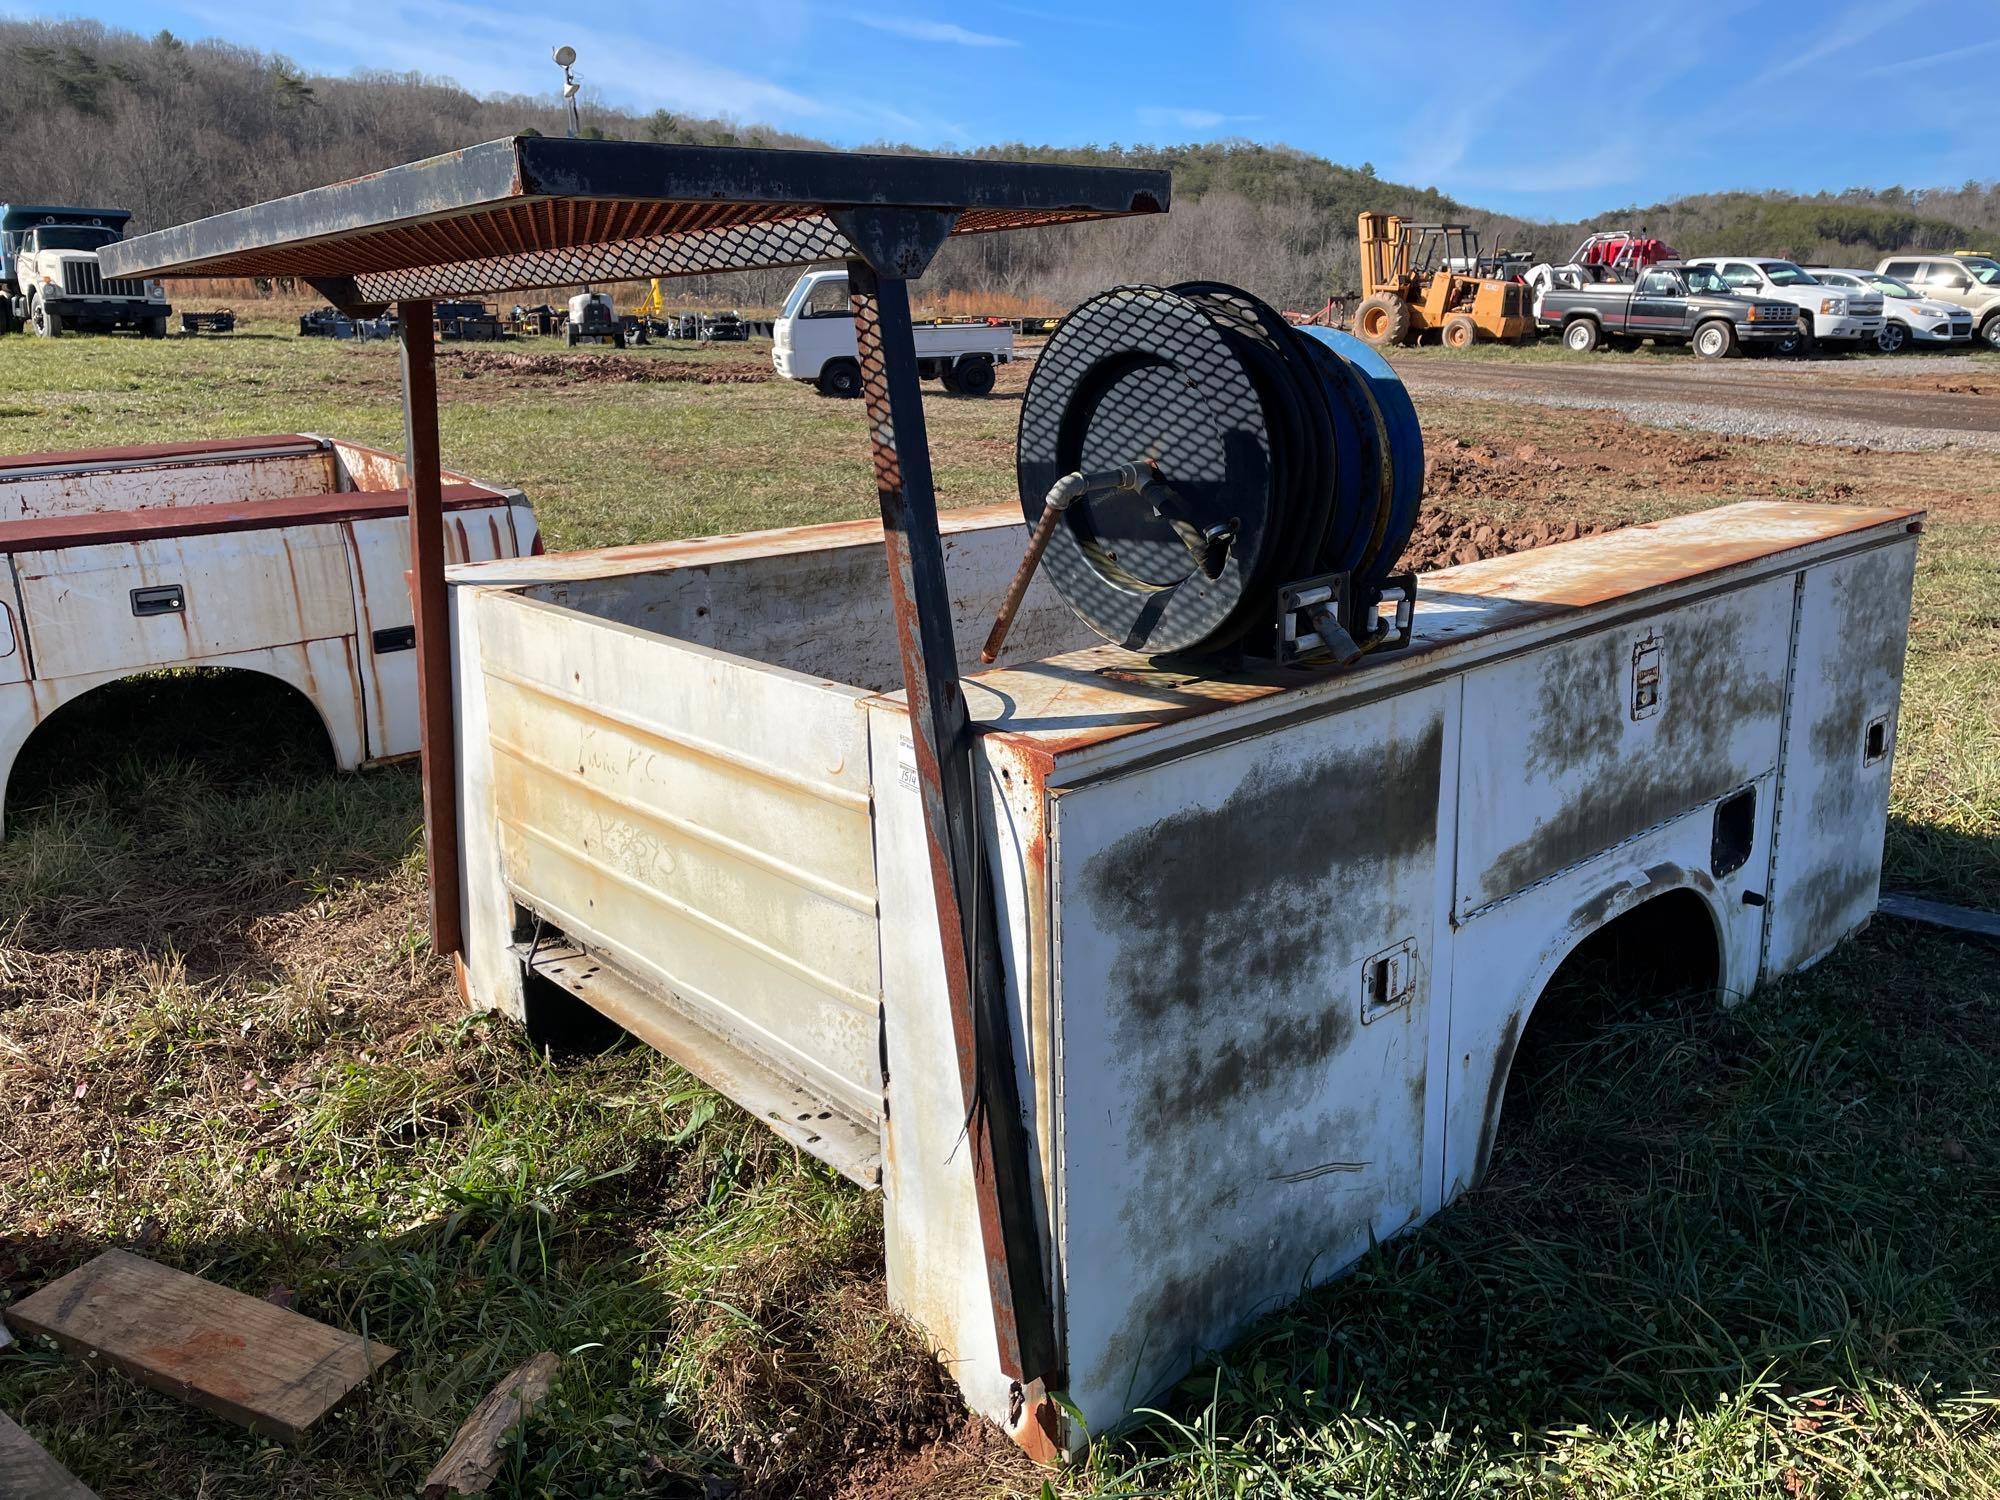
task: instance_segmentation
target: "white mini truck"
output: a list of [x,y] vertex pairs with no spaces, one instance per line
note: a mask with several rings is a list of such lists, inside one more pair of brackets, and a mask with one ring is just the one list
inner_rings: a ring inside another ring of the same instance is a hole
[[[773,330],[773,366],[781,378],[813,384],[822,395],[853,398],[861,393],[861,379],[846,270],[822,268],[802,275],[788,295]],[[947,392],[984,397],[994,389],[996,365],[1010,362],[1014,355],[1014,334],[1010,326],[964,320],[914,324],[912,335],[920,376],[938,379]]]
[[[183,667],[229,668],[273,678],[303,693],[319,714],[337,764],[344,769],[412,754],[420,747],[406,493],[397,456],[314,435],[292,434],[0,458],[0,795],[28,739],[64,708],[100,687],[135,675]],[[482,485],[444,474],[446,555],[459,562],[512,556],[539,547],[533,515],[519,491]]]
[[889,1296],[936,1344],[969,1401],[1033,1449],[1031,1421],[1064,1451],[1116,1425],[1256,1319],[1452,1202],[1486,1171],[1514,1051],[1557,967],[1591,935],[1639,921],[1728,1001],[1817,960],[1875,911],[1919,514],[1901,509],[1754,501],[1423,576],[1411,644],[1343,668],[1253,667],[1194,676],[1096,641],[1038,576],[999,664],[979,671],[973,653],[1021,556],[1026,532],[1013,506],[946,512],[943,537],[981,782],[981,843],[995,883],[1018,1083],[1066,1397],[1084,1423],[1015,1402],[998,1359],[881,533],[874,521],[466,566],[452,571],[468,996],[518,1017],[584,1000],[705,1078],[787,1138],[885,1198]]

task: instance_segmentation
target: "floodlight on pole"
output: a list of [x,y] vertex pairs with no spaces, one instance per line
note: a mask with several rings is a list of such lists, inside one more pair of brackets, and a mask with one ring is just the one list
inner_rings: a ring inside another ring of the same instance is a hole
[[552,60],[563,70],[564,78],[563,98],[567,109],[569,138],[574,139],[580,135],[580,121],[577,98],[581,87],[570,70],[576,59],[575,49],[567,44],[552,49]]

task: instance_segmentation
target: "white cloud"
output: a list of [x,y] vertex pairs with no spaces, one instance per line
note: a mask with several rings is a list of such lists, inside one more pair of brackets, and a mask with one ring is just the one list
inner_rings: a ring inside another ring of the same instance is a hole
[[1852,5],[1835,17],[1814,22],[1807,35],[1821,32],[1815,44],[1762,71],[1752,82],[1753,87],[1762,86],[1807,71],[1895,25],[1916,7],[1916,0],[1866,0],[1866,3]]
[[1994,38],[1947,50],[1891,62],[1869,70],[1864,76],[1881,76],[1958,62],[1969,57],[2000,49],[2000,38]]
[[851,12],[847,18],[865,27],[910,40],[976,47],[1017,47],[1021,44],[1015,39],[971,30],[952,23],[901,17],[877,16]]
[[1137,118],[1142,124],[1155,128],[1178,128],[1192,130],[1211,130],[1226,124],[1250,123],[1261,117],[1253,114],[1233,114],[1202,108],[1144,107],[1137,111]]

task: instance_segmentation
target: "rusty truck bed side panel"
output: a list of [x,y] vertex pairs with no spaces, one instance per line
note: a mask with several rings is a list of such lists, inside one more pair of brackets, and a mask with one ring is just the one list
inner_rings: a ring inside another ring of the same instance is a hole
[[1422,575],[1413,639],[1407,648],[1373,654],[1355,666],[1291,669],[1255,666],[1218,672],[1205,663],[1190,671],[1109,645],[977,674],[964,684],[974,718],[987,736],[1001,736],[1053,768],[1131,736],[1262,700],[1329,693],[1358,696],[1400,690],[1424,675],[1461,669],[1475,654],[1496,654],[1540,627],[1560,633],[1569,619],[1593,626],[1608,607],[1642,609],[1670,592],[1741,579],[1746,570],[1777,573],[1795,565],[1808,552],[1915,524],[1919,508],[1746,502]]
[[[407,515],[406,491],[389,491],[291,495],[228,503],[151,506],[138,510],[56,515],[0,522],[0,554],[144,539],[277,529],[290,526],[308,526]],[[443,492],[446,510],[504,504],[504,494],[472,484],[445,485]]]
[[292,447],[302,451],[324,451],[325,442],[313,436],[295,433],[76,450],[68,450],[0,456],[0,474],[25,469],[69,467],[77,469],[123,463],[143,463],[156,460],[194,459]]

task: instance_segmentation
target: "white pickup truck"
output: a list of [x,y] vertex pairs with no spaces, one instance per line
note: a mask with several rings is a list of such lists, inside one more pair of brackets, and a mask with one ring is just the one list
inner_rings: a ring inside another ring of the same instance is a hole
[[[814,384],[823,396],[850,397],[860,394],[861,381],[845,270],[811,270],[800,278],[788,295],[774,329],[773,364],[780,377]],[[995,365],[1012,361],[1015,337],[1011,327],[980,322],[917,323],[912,331],[922,377],[939,379],[948,392],[983,397],[995,387]]]
[[[317,436],[299,434],[0,458],[0,814],[9,775],[24,746],[43,724],[94,689],[130,676],[175,667],[231,668],[275,678],[303,694],[319,713],[336,763],[344,770],[413,753],[420,747],[413,613],[405,576],[411,564],[401,461],[389,453]],[[522,494],[444,474],[446,557],[455,562],[483,561],[541,551],[534,517]]]
[[1800,335],[1795,344],[1778,346],[1777,353],[1801,353],[1814,342],[1874,346],[1882,327],[1884,316],[1883,297],[1873,291],[1823,285],[1798,264],[1774,257],[1696,257],[1686,264],[1713,269],[1741,295],[1787,302],[1800,309]]

